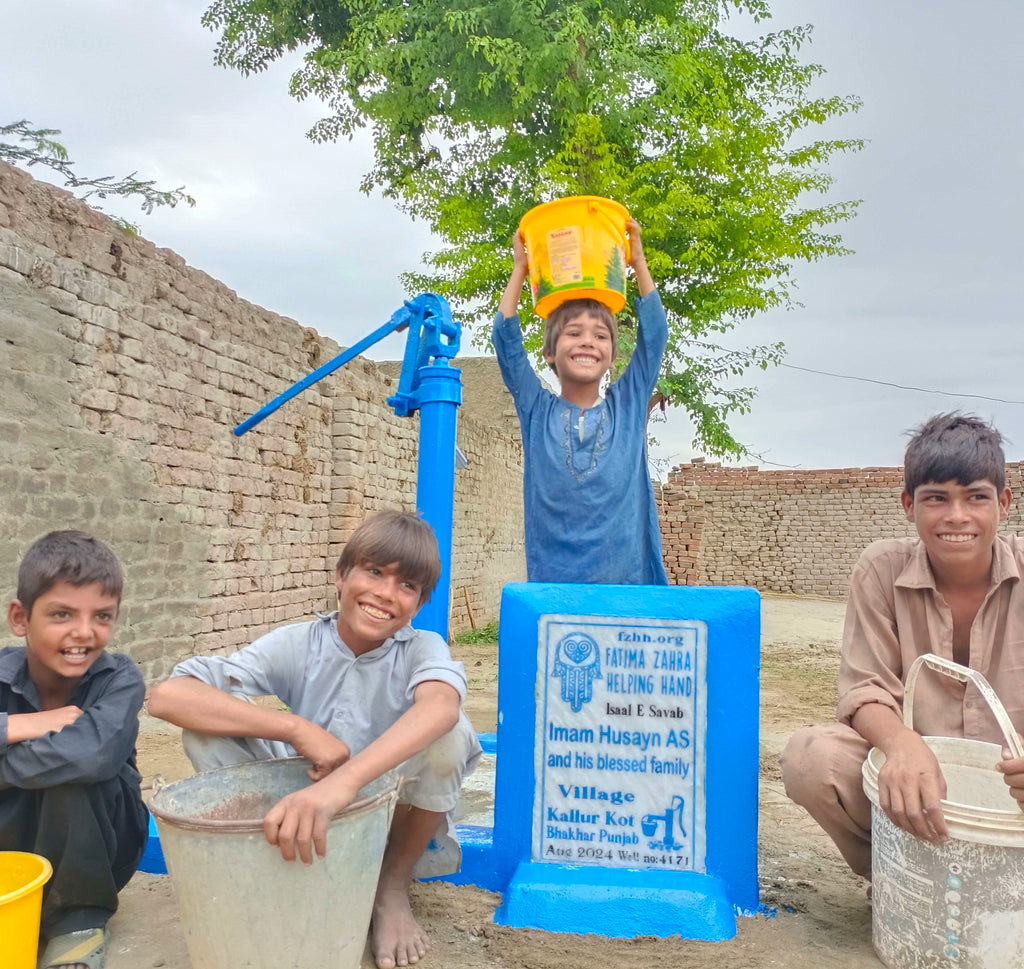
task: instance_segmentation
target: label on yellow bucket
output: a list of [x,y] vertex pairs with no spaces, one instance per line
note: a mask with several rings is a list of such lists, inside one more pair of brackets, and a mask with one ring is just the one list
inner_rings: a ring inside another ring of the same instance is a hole
[[558,287],[581,282],[583,278],[582,257],[582,249],[579,226],[567,226],[547,232],[548,254],[552,286]]

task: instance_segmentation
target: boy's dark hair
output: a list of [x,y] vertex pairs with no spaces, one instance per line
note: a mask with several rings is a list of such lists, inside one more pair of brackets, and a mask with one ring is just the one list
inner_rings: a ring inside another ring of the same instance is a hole
[[417,583],[421,590],[421,604],[428,600],[439,579],[441,566],[437,540],[430,525],[415,514],[396,511],[385,511],[373,515],[358,526],[346,544],[337,565],[338,571],[343,575],[356,565],[368,562],[380,566],[397,564],[400,573],[404,578]]
[[1001,492],[1005,487],[1005,460],[1000,432],[975,415],[952,412],[935,415],[914,431],[905,452],[904,465],[905,490],[912,498],[917,487],[928,482],[939,483],[955,479],[962,487],[986,478]]
[[76,530],[51,531],[37,540],[26,551],[19,568],[16,597],[25,609],[26,616],[30,616],[34,602],[59,582],[67,582],[75,587],[99,583],[105,595],[115,596],[120,604],[123,588],[123,573],[115,555],[104,543],[84,532]]
[[[546,319],[542,352],[545,358],[554,356],[557,343],[566,325],[577,317],[587,313],[592,314],[607,325],[611,333],[612,349],[612,360],[615,360],[617,353],[617,320],[606,305],[592,298],[569,300],[558,305]],[[557,368],[552,364],[548,364],[557,375]]]

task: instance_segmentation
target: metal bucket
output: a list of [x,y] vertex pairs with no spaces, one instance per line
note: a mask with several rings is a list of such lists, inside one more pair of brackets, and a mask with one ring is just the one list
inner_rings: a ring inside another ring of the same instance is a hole
[[[1024,966],[1024,815],[995,765],[1002,758],[1000,745],[958,738],[924,737],[938,759],[948,790],[941,807],[949,829],[950,840],[938,846],[898,828],[879,807],[878,775],[886,756],[873,747],[863,767],[864,789],[872,804],[872,941],[879,958],[891,969],[1009,969]],[[914,686],[922,665],[963,681],[970,680],[991,705],[1014,757],[1024,756],[1022,745],[1001,703],[980,673],[928,653],[917,659],[909,671],[905,693],[904,722],[912,727]]]
[[237,765],[202,773],[161,788],[148,805],[156,818],[163,850],[174,888],[193,969],[308,969],[313,966],[358,969],[365,944],[378,877],[398,790],[398,779],[389,773],[363,788],[354,802],[330,822],[326,856],[310,865],[283,860],[278,849],[263,838],[263,816],[284,796],[309,785],[307,760],[295,758]]

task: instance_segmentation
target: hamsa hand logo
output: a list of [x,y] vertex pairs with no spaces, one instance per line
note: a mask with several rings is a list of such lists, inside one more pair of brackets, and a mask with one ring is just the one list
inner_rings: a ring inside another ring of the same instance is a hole
[[562,677],[561,696],[564,702],[569,704],[573,712],[579,712],[584,704],[590,701],[593,696],[592,680],[601,679],[599,646],[590,636],[581,632],[572,632],[565,635],[557,644],[552,672],[552,677]]

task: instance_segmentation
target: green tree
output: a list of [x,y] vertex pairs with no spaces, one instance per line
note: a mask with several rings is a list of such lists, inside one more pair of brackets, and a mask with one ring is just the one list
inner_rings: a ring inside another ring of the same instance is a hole
[[[811,86],[823,69],[797,58],[811,28],[780,29],[746,41],[725,31],[733,12],[760,24],[770,16],[764,0],[395,0],[215,0],[203,22],[220,34],[215,59],[246,73],[260,71],[286,50],[305,49],[304,65],[291,77],[295,97],[319,96],[332,112],[309,132],[314,140],[336,140],[367,126],[375,138],[375,163],[362,182],[363,191],[378,189],[415,217],[425,219],[446,245],[425,257],[429,272],[403,277],[410,290],[432,289],[450,298],[459,317],[476,325],[488,321],[510,268],[509,239],[523,214],[536,203],[571,194],[611,196],[625,205],[642,225],[645,251],[670,317],[670,337],[656,403],[684,406],[694,422],[696,442],[711,454],[745,453],[728,429],[729,415],[750,410],[753,391],[735,383],[752,365],[766,368],[782,358],[781,344],[727,351],[714,338],[766,308],[793,305],[794,264],[846,252],[834,226],[852,215],[857,203],[822,200],[832,181],[825,168],[833,153],[860,148],[859,140],[800,139],[805,130],[858,107],[855,97],[812,97]],[[537,352],[540,321],[530,323],[527,344]]]
[[[85,179],[74,172],[74,163],[69,159],[67,149],[54,138],[61,133],[58,129],[33,128],[29,121],[23,120],[0,126],[0,158],[9,163],[24,167],[42,165],[56,172],[65,179],[64,186],[75,192],[81,199],[136,196],[140,198],[143,211],[148,214],[157,206],[175,207],[180,201],[194,207],[196,201],[185,192],[183,186],[170,190],[157,189],[155,181],[138,179],[136,171],[122,177],[104,176]],[[130,223],[116,219],[124,228],[135,229]]]

